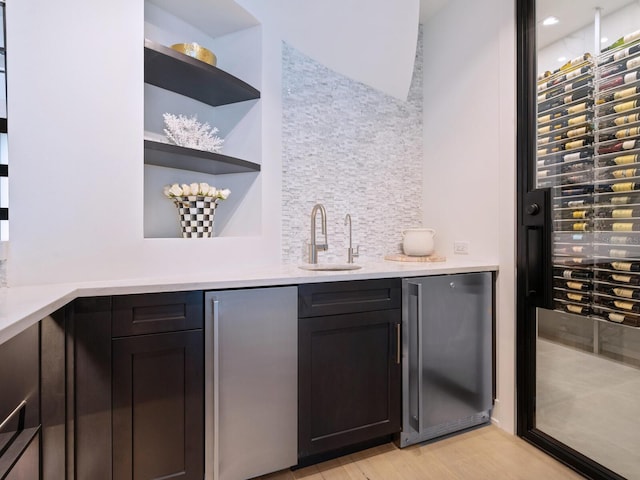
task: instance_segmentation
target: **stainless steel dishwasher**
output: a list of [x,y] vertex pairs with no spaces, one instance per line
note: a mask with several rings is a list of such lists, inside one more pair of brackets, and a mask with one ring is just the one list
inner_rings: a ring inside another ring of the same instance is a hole
[[403,279],[403,430],[400,435],[399,445],[403,447],[478,425],[489,422],[493,403],[492,375],[493,371],[492,339],[493,335],[493,281],[491,272],[435,276]]
[[275,287],[206,292],[205,300],[205,480],[243,480],[293,466],[297,463],[297,401],[297,346],[298,342],[297,287]]

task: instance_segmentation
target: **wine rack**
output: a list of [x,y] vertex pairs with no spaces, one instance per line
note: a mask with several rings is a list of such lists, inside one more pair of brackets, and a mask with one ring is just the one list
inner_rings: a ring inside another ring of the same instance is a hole
[[594,134],[593,130],[594,110],[594,63],[591,55],[587,54],[571,61],[561,69],[538,80],[537,155],[536,175],[538,188],[550,187],[553,201],[553,288],[554,308],[565,312],[582,315],[590,315],[593,291],[593,249],[592,234],[594,226]]
[[595,105],[595,122],[594,201],[593,209],[594,215],[593,252],[594,266],[592,316],[618,323],[640,327],[640,44],[636,43],[609,50],[598,56],[596,72]]

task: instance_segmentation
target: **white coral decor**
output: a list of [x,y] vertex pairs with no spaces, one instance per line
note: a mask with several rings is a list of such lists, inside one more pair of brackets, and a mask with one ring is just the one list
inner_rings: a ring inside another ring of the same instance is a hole
[[182,114],[176,115],[164,112],[163,116],[166,127],[164,131],[169,141],[179,146],[217,153],[221,151],[224,140],[216,135],[219,130],[215,127],[212,128],[208,123],[199,123],[196,115],[189,117]]

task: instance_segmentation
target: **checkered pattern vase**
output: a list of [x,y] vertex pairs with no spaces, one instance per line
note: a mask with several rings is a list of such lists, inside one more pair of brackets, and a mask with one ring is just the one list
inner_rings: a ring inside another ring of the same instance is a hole
[[182,196],[173,198],[174,203],[178,209],[183,238],[202,238],[213,237],[214,217],[217,205],[217,198],[200,196]]

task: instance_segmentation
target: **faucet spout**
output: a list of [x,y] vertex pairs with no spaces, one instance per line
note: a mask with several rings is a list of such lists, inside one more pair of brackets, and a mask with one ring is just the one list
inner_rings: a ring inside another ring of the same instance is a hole
[[[328,245],[326,221],[326,208],[321,204],[315,204],[311,213],[311,241],[309,245],[309,263],[316,264],[318,263],[318,251],[325,251],[328,249]],[[316,239],[316,218],[319,210],[321,217],[321,232],[324,236],[324,244],[317,244]]]
[[344,223],[345,227],[348,223],[349,229],[349,246],[347,252],[347,262],[350,264],[354,263],[354,257],[359,257],[359,246],[354,250],[352,246],[352,220],[350,214],[346,214]]

